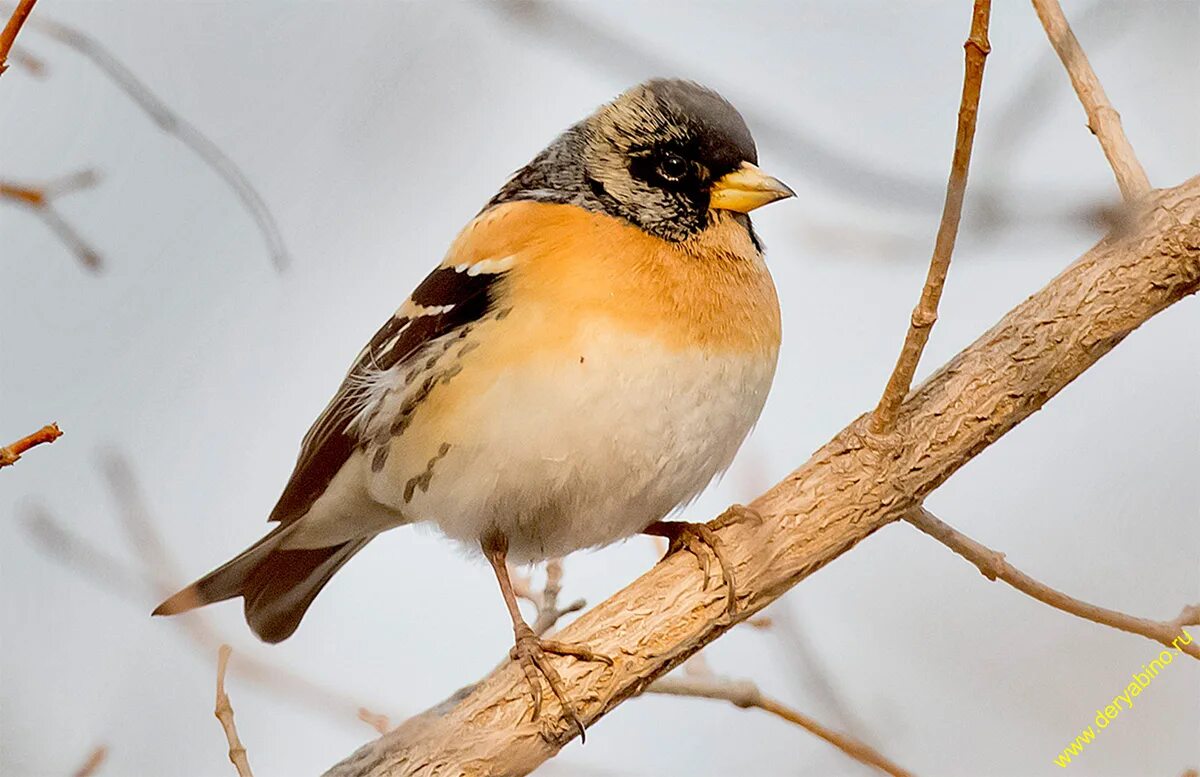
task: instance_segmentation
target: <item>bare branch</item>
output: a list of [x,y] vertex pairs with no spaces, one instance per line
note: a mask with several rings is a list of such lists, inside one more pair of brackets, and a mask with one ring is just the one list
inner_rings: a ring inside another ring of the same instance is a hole
[[63,195],[93,186],[99,178],[95,171],[85,170],[39,186],[34,186],[7,181],[0,181],[0,200],[6,200],[30,209],[68,247],[86,269],[97,272],[103,266],[100,256],[54,208],[53,201]]
[[94,777],[105,760],[107,756],[108,751],[106,746],[101,745],[95,748],[89,755],[82,765],[73,773],[73,777]]
[[1020,591],[1045,604],[1089,621],[1146,637],[1169,647],[1176,648],[1200,660],[1200,642],[1193,640],[1183,646],[1174,643],[1180,638],[1184,625],[1200,625],[1200,605],[1187,606],[1173,621],[1155,621],[1100,607],[1071,597],[1027,575],[1007,562],[1003,553],[990,549],[946,524],[925,508],[920,508],[905,517],[906,521],[975,565],[984,576],[993,581],[999,579]]
[[286,269],[289,256],[274,217],[265,202],[244,173],[217,145],[188,121],[168,107],[155,93],[98,41],[77,28],[39,16],[31,23],[34,28],[73,49],[90,60],[140,107],[162,131],[177,138],[190,149],[232,189],[255,222],[267,245],[271,260],[278,271]]
[[937,317],[938,307],[956,241],[967,182],[986,57],[990,50],[988,35],[991,5],[990,0],[975,0],[969,36],[965,44],[964,78],[957,123],[956,139],[943,210],[930,265],[920,299],[913,313],[901,352],[872,418],[871,429],[875,434],[888,434],[894,429],[900,405],[908,394],[918,363]]
[[28,73],[36,78],[43,78],[46,74],[48,69],[44,61],[40,58],[32,53],[22,46],[14,46],[9,55],[11,62],[27,71]]
[[2,31],[0,31],[0,74],[4,73],[8,66],[7,59],[17,35],[34,7],[36,0],[20,0]]
[[1031,0],[1049,40],[1062,62],[1088,118],[1088,127],[1097,138],[1112,169],[1124,199],[1130,201],[1142,196],[1152,188],[1149,180],[1123,130],[1119,114],[1112,106],[1099,80],[1074,34],[1057,0]]
[[389,717],[386,715],[375,713],[364,707],[359,709],[358,714],[359,719],[373,728],[381,735],[386,733],[392,728]]
[[535,620],[531,627],[538,636],[544,635],[552,629],[563,616],[582,610],[586,605],[585,599],[577,599],[562,608],[558,607],[558,597],[561,592],[561,583],[563,572],[563,560],[557,558],[546,561],[546,583],[540,591],[533,589],[529,575],[510,567],[509,572],[516,595],[534,605],[536,612]]
[[214,712],[224,731],[229,748],[229,759],[235,767],[239,777],[254,777],[249,764],[246,750],[239,738],[234,719],[234,713],[228,696],[225,691],[224,684],[228,661],[232,650],[229,645],[222,645],[219,649],[216,688],[216,700]]
[[[750,504],[763,521],[729,521],[716,528],[738,581],[739,618],[749,617],[877,530],[905,516],[966,463],[1036,411],[1149,318],[1200,288],[1200,177],[1196,177],[1175,188],[1157,191],[1131,209],[1127,225],[1104,239],[926,380],[900,408],[895,434],[882,437],[868,430],[869,415],[852,422],[803,465]],[[614,666],[550,657],[572,695],[578,717],[590,725],[730,629],[724,590],[704,588],[700,568],[688,554],[672,554],[617,594],[587,611],[560,632],[560,638],[618,658]],[[552,699],[533,722],[521,669],[506,661],[481,680],[359,749],[327,772],[328,777],[395,777],[469,771],[514,775],[526,774],[553,756],[576,734]]]
[[0,468],[12,465],[28,450],[38,445],[52,443],[63,435],[57,424],[49,424],[35,432],[14,442],[7,446],[0,447]]
[[854,738],[829,729],[806,715],[762,693],[756,684],[748,680],[734,680],[721,678],[668,676],[660,678],[647,688],[645,692],[668,695],[703,698],[727,701],[741,708],[757,708],[803,728],[841,750],[848,756],[894,777],[911,777],[911,773],[892,762],[872,747]]

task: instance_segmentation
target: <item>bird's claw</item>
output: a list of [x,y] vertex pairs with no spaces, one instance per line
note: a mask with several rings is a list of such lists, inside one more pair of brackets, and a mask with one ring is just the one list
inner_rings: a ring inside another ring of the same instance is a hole
[[668,555],[681,549],[686,550],[696,557],[700,564],[704,579],[704,590],[708,590],[711,567],[709,553],[717,559],[726,591],[726,614],[732,618],[737,613],[737,593],[731,564],[726,557],[723,544],[715,531],[746,519],[761,524],[762,516],[752,508],[740,505],[733,505],[709,524],[677,521],[658,521],[647,527],[646,533],[667,538],[669,542]]
[[581,660],[600,662],[613,667],[613,660],[609,657],[595,652],[586,646],[541,639],[526,624],[515,629],[515,642],[509,657],[520,665],[530,687],[533,700],[532,720],[537,720],[541,714],[542,690],[539,673],[544,677],[562,707],[565,716],[578,732],[582,744],[586,736],[583,723],[574,709],[566,692],[562,678],[546,658],[547,654],[572,656]]

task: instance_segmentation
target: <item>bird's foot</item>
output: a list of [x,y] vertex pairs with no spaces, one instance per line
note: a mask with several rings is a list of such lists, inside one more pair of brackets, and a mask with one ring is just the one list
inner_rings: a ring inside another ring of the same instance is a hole
[[539,673],[544,677],[561,705],[565,716],[574,726],[579,733],[581,742],[585,740],[585,729],[566,692],[562,678],[546,658],[546,654],[569,655],[581,660],[600,662],[612,667],[614,662],[610,657],[595,652],[586,646],[540,639],[527,624],[515,627],[515,643],[510,652],[510,658],[519,663],[529,684],[533,699],[533,721],[540,717],[542,698],[542,688]]
[[737,593],[731,563],[727,560],[723,543],[715,531],[746,519],[760,524],[763,518],[755,509],[741,505],[733,505],[710,523],[696,523],[677,521],[656,521],[645,528],[644,533],[665,538],[669,541],[667,556],[682,549],[688,551],[698,559],[704,578],[704,590],[708,590],[711,570],[710,554],[716,558],[726,590],[726,614],[731,617],[737,613]]

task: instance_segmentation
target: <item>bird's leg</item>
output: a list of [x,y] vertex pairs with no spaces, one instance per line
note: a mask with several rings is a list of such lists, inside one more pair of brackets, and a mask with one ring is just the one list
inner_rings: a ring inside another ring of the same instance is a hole
[[571,704],[559,674],[546,658],[546,654],[569,655],[582,660],[597,661],[613,666],[612,659],[593,651],[585,646],[540,639],[522,617],[506,563],[508,546],[507,537],[497,532],[486,535],[481,544],[484,553],[494,570],[513,624],[515,645],[510,652],[510,658],[519,663],[530,686],[533,699],[533,720],[538,719],[541,710],[542,692],[539,672],[545,677],[552,691],[559,701],[566,716],[578,730],[582,742],[585,737],[584,726]]
[[726,589],[726,612],[731,617],[737,613],[737,594],[731,565],[726,558],[722,542],[715,531],[742,520],[751,520],[756,523],[761,523],[762,517],[755,509],[741,505],[733,505],[710,523],[695,523],[679,521],[656,521],[645,528],[642,533],[667,538],[669,542],[668,555],[684,548],[699,560],[704,578],[704,588],[708,588],[710,564],[707,548],[717,560]]

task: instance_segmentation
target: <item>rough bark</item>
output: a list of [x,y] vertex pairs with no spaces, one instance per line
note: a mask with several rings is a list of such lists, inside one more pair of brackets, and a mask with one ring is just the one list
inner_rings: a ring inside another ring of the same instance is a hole
[[[1200,287],[1200,176],[1172,189],[1154,192],[1133,204],[1122,227],[1108,236],[910,393],[901,407],[894,430],[885,436],[871,434],[864,415],[850,424],[803,465],[752,503],[765,518],[761,524],[743,521],[719,530],[736,576],[741,619],[750,616],[881,527],[904,516],[967,461],[1034,412],[1147,319]],[[695,558],[676,553],[562,631],[560,640],[584,643],[615,658],[615,666],[551,658],[573,692],[582,720],[592,723],[726,631],[732,624],[724,615],[725,593],[719,586],[705,591]],[[364,747],[328,771],[326,777],[372,777],[527,774],[557,752],[574,734],[548,693],[541,721],[531,721],[528,691],[519,669],[506,661],[485,678]]]

